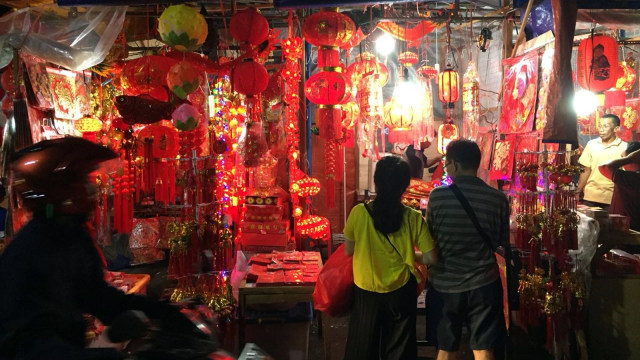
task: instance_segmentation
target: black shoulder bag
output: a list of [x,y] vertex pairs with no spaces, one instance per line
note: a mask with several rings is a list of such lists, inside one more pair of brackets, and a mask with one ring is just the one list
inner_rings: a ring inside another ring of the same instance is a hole
[[[473,209],[456,184],[451,184],[449,187],[461,204],[480,235],[488,246],[494,253],[500,272],[502,282],[504,301],[503,303],[507,306],[504,313],[508,316],[510,310],[517,310],[519,307],[519,299],[518,288],[519,282],[517,270],[513,262],[511,250],[509,244],[504,245],[507,247],[500,246],[494,248],[489,236],[485,233],[480,224]],[[507,322],[507,329],[509,329],[509,325]]]

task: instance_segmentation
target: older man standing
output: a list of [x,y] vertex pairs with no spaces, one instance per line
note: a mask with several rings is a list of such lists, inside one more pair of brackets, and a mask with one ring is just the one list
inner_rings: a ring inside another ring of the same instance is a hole
[[579,178],[577,191],[583,194],[583,204],[591,206],[598,206],[608,211],[611,203],[614,185],[612,181],[600,173],[599,166],[621,157],[627,146],[627,143],[618,138],[616,134],[620,126],[620,120],[618,116],[611,114],[606,114],[601,118],[599,126],[599,137],[588,142],[578,162],[584,167],[584,171]]

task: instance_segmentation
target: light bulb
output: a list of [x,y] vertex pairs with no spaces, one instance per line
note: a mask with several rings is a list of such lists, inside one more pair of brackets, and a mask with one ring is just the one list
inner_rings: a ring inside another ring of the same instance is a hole
[[413,82],[403,81],[394,89],[393,97],[399,101],[402,105],[409,106],[414,106],[420,104],[421,96],[423,93],[419,86]]
[[391,52],[395,50],[395,39],[386,33],[382,35],[376,40],[376,50],[380,55],[385,56],[389,55]]
[[596,95],[591,91],[582,89],[578,91],[574,94],[573,105],[577,115],[580,116],[587,116],[596,111],[598,104],[598,99]]

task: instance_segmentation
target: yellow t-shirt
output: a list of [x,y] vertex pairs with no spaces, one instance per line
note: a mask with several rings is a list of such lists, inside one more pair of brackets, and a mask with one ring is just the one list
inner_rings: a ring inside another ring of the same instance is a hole
[[622,154],[626,149],[627,143],[618,138],[604,146],[601,138],[596,138],[587,143],[579,160],[579,164],[591,169],[590,175],[584,189],[584,199],[587,200],[606,204],[610,204],[611,202],[614,185],[612,181],[601,174],[598,167],[613,160],[621,158]]
[[419,283],[420,279],[414,268],[414,246],[424,253],[434,249],[434,241],[420,212],[406,207],[404,209],[404,215],[403,224],[397,232],[388,234],[390,240],[402,256],[403,261],[386,239],[383,234],[374,228],[373,220],[363,204],[358,204],[351,211],[344,229],[344,234],[347,239],[355,242],[353,258],[353,267],[354,283],[362,289],[374,292],[385,293],[396,290],[404,285],[409,279],[410,274],[413,273]]

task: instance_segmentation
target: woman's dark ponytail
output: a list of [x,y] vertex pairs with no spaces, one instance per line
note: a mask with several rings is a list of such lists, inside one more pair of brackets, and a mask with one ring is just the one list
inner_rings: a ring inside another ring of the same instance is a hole
[[373,202],[373,215],[374,227],[382,233],[387,234],[395,232],[399,230],[402,224],[403,216],[405,207],[401,204],[401,197],[408,186],[410,182],[410,168],[407,162],[402,158],[395,156],[386,156],[377,162],[374,177],[374,181],[376,188],[376,197]]

